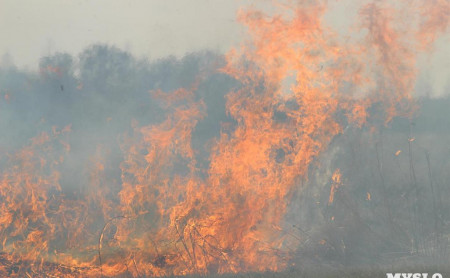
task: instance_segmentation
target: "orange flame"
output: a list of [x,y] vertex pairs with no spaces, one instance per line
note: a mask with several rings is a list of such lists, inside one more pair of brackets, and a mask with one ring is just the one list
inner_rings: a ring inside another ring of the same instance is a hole
[[[249,42],[227,54],[228,64],[221,70],[240,81],[241,86],[228,94],[226,100],[227,113],[237,122],[230,128],[223,128],[219,137],[211,143],[207,169],[199,167],[197,150],[192,147],[192,134],[198,122],[207,116],[205,104],[194,97],[195,86],[191,89],[182,88],[171,93],[156,91],[151,94],[163,103],[168,117],[161,123],[142,127],[134,123],[134,134],[126,136],[121,147],[125,157],[121,165],[121,184],[111,188],[102,157],[103,147],[99,145],[92,159],[89,189],[74,196],[66,196],[60,186],[59,167],[64,161],[64,154],[71,151],[70,145],[58,137],[70,136],[70,126],[59,131],[56,127],[52,134],[44,133],[32,139],[30,145],[11,157],[11,166],[3,171],[0,181],[0,237],[2,249],[10,261],[30,261],[35,266],[34,271],[45,268],[65,277],[128,274],[134,277],[145,275],[159,276],[250,271],[278,271],[288,267],[294,246],[284,239],[283,220],[290,200],[318,156],[324,152],[335,136],[343,132],[347,125],[362,126],[370,120],[372,125],[389,123],[394,116],[410,116],[416,108],[412,96],[416,73],[417,45],[427,48],[448,23],[448,13],[440,12],[441,7],[448,10],[448,1],[437,1],[434,5],[427,4],[417,31],[406,31],[399,22],[399,15],[408,3],[394,5],[385,0],[363,5],[360,10],[361,28],[367,33],[362,40],[341,41],[336,33],[324,23],[323,17],[327,10],[326,1],[289,1],[279,7],[283,11],[271,16],[260,11],[240,11],[239,20],[249,28]],[[329,204],[333,203],[336,190],[342,185],[340,169],[333,173]],[[60,73],[59,69],[47,68],[51,72]],[[411,7],[407,8],[414,15],[419,14]]]

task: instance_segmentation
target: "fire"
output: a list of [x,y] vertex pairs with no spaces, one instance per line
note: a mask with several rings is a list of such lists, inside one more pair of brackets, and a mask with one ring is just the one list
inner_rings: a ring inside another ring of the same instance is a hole
[[[328,204],[331,205],[334,201],[334,196],[337,191],[342,184],[341,180],[341,176],[340,169],[338,169],[333,173],[332,178],[332,183],[330,191],[329,200]],[[370,194],[368,193],[367,197],[369,201],[370,199]]]
[[[0,273],[23,275],[48,271],[67,277],[128,274],[134,277],[145,275],[155,276],[257,271],[280,271],[289,266],[296,244],[288,243],[283,221],[289,202],[303,180],[308,179],[308,169],[317,166],[314,161],[348,125],[355,126],[386,124],[396,116],[410,116],[416,110],[412,95],[415,80],[418,49],[426,49],[448,23],[448,1],[425,1],[424,15],[419,16],[414,5],[384,1],[363,4],[360,9],[358,26],[365,32],[365,37],[342,40],[323,20],[328,8],[325,1],[287,1],[272,16],[256,10],[241,11],[238,18],[249,30],[248,41],[227,55],[227,65],[220,70],[235,78],[241,85],[226,96],[227,113],[235,122],[210,143],[207,169],[198,166],[199,154],[192,144],[192,134],[198,122],[208,116],[204,101],[194,98],[195,85],[172,92],[153,91],[151,96],[162,104],[168,117],[159,124],[143,126],[133,123],[133,134],[125,135],[122,144],[121,180],[115,186],[106,174],[102,153],[109,151],[100,146],[92,157],[89,189],[69,196],[61,189],[59,168],[72,148],[62,137],[70,136],[70,127],[37,136],[19,152],[11,156],[8,168],[2,170],[0,182],[0,238],[8,266],[0,266]],[[400,23],[400,16],[406,5],[411,15],[417,15],[417,30],[406,29]],[[335,193],[342,184],[341,172],[338,168],[332,176],[329,204],[333,203]],[[293,76],[295,81],[286,88],[286,80]],[[47,71],[60,74],[60,70],[48,67]],[[27,262],[34,267],[26,268]]]

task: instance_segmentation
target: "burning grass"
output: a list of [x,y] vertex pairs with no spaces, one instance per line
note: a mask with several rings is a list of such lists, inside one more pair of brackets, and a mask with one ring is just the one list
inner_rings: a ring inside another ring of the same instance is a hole
[[[54,59],[63,65],[44,65],[36,82],[48,90],[52,103],[35,127],[39,132],[23,146],[6,151],[0,179],[0,238],[2,243],[0,273],[7,276],[120,277],[141,277],[238,273],[268,273],[235,275],[275,276],[311,275],[302,264],[338,266],[329,273],[323,269],[324,277],[338,273],[351,278],[355,266],[387,262],[395,252],[401,258],[424,255],[445,260],[449,236],[443,187],[436,179],[445,179],[445,173],[436,175],[434,156],[426,153],[425,164],[418,163],[416,142],[426,141],[414,132],[413,121],[418,105],[413,96],[418,53],[429,49],[433,40],[448,22],[432,20],[435,10],[449,7],[441,2],[394,3],[379,1],[361,5],[358,23],[365,36],[343,39],[322,21],[328,3],[320,1],[299,1],[280,5],[276,15],[250,10],[240,13],[239,18],[249,29],[248,41],[222,59],[208,55],[196,60],[198,71],[175,87],[164,64],[159,71],[136,62],[137,71],[131,70],[131,58],[100,47],[90,49],[113,63],[111,67],[90,64],[95,60],[84,52],[80,59],[84,67],[78,80],[70,67],[63,67],[70,59],[63,55]],[[138,81],[139,74],[156,77],[149,94],[127,94]],[[69,121],[65,127],[49,126],[45,116],[62,115]],[[397,133],[384,126],[407,119],[409,132]],[[8,94],[4,107],[23,105],[21,97]],[[112,77],[125,75],[133,81],[111,85]],[[109,90],[119,90],[107,109],[104,104]],[[405,12],[414,23],[405,27],[402,16]],[[70,88],[77,93],[63,97]],[[222,83],[228,84],[226,89],[218,90]],[[125,63],[115,63],[119,56]],[[98,84],[92,76],[102,78]]]

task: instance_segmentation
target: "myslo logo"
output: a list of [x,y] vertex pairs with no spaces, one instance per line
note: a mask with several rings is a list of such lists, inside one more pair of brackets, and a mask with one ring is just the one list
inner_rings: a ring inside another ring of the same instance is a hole
[[429,274],[427,273],[387,273],[387,278],[443,278],[443,276],[439,273],[435,273],[429,276]]

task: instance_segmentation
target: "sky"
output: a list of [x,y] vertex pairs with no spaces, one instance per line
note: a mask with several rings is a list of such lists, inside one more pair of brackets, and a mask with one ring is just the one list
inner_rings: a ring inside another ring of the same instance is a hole
[[[186,53],[207,48],[222,53],[241,42],[245,33],[245,28],[236,21],[236,15],[240,7],[255,5],[259,8],[267,8],[272,0],[94,0],[0,0],[0,59],[8,59],[20,68],[35,70],[41,57],[60,52],[67,52],[76,56],[86,47],[95,43],[104,43],[117,46],[139,57],[155,59],[170,55],[181,56]],[[428,94],[436,96],[447,94],[450,89],[450,36],[447,35],[437,41],[434,54],[421,58],[420,88]],[[331,10],[326,17],[336,29],[344,30],[345,25],[350,22],[349,15],[356,12],[350,3],[360,0],[338,1],[330,1]]]
[[193,1],[179,0],[135,0],[131,1],[115,0],[41,0],[37,1],[23,0],[0,0],[0,53],[9,53],[13,58],[16,66],[34,67],[41,56],[61,51],[77,54],[85,47],[94,43],[106,43],[116,45],[131,52],[136,55],[154,58],[170,55],[180,56],[187,52],[205,48],[223,52],[239,41],[243,29],[235,20],[238,7],[251,1],[225,0],[197,0]]

